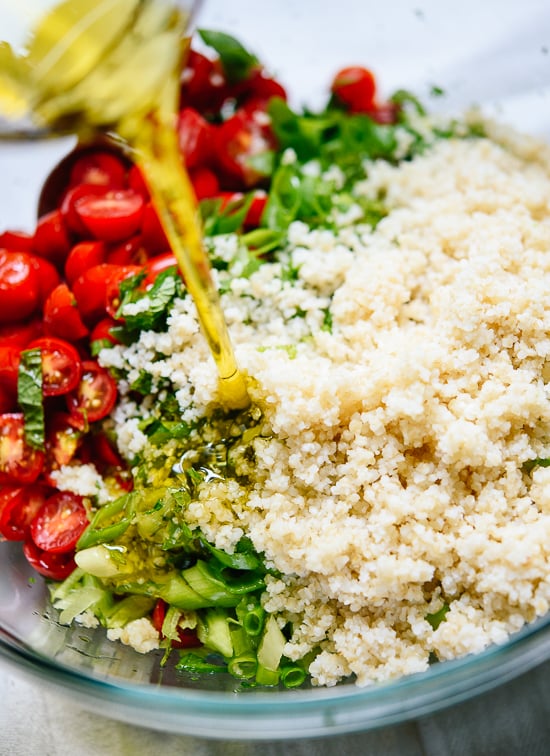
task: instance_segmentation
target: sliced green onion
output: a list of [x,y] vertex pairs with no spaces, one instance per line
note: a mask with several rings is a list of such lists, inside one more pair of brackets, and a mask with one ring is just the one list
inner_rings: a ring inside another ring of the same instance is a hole
[[238,679],[249,680],[255,677],[257,669],[257,659],[255,654],[250,653],[238,656],[234,656],[228,663],[228,672]]
[[280,679],[285,688],[295,688],[302,685],[307,677],[307,672],[298,664],[286,664],[281,666],[280,673]]

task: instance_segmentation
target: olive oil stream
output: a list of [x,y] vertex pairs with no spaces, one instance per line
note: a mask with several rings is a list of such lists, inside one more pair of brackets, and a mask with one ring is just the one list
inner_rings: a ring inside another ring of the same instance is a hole
[[30,115],[36,125],[54,134],[76,133],[86,141],[100,134],[118,143],[141,168],[153,201],[196,307],[202,328],[218,370],[220,402],[229,409],[241,409],[249,404],[245,380],[238,369],[225,320],[202,239],[201,223],[192,187],[181,161],[175,126],[179,94],[179,75],[188,44],[186,37],[189,14],[168,0],[63,0],[42,17],[30,37],[25,55],[16,55],[6,43],[0,43],[0,114],[13,118]]

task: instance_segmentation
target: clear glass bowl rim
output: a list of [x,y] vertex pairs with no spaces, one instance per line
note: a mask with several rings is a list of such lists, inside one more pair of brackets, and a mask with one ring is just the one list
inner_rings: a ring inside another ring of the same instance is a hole
[[493,645],[481,653],[435,664],[425,672],[362,688],[349,684],[326,688],[281,691],[255,690],[233,693],[128,683],[91,676],[39,654],[0,627],[0,659],[27,676],[42,682],[99,714],[122,721],[168,732],[215,739],[257,740],[328,736],[375,729],[429,714],[487,691],[528,671],[550,657],[550,613],[526,626],[502,645]]

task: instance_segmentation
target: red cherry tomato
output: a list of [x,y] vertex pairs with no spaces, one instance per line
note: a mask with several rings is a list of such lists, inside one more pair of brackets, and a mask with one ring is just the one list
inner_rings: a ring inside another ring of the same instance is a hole
[[27,253],[0,249],[0,323],[12,323],[28,317],[36,310],[40,300],[40,283],[38,275],[32,261],[32,256]]
[[41,320],[37,318],[3,325],[0,325],[0,343],[2,347],[13,346],[23,349],[31,341],[39,337],[43,334],[43,325]]
[[365,68],[357,66],[352,66],[340,70],[336,75],[332,83],[331,90],[333,94],[350,112],[357,113],[366,113],[373,107],[376,90],[376,83],[372,72]]
[[277,81],[260,68],[255,68],[250,73],[248,77],[244,80],[232,85],[231,90],[231,95],[238,99],[239,107],[244,106],[251,100],[256,100],[263,101],[265,106],[272,97],[279,97],[285,100],[287,99],[287,93],[283,86]]
[[375,105],[367,114],[379,124],[395,124],[397,121],[399,113],[399,104],[388,102],[390,103],[383,103]]
[[80,382],[77,388],[67,396],[67,405],[70,413],[71,423],[78,429],[87,430],[89,424],[104,418],[110,413],[116,402],[118,392],[116,383],[109,373],[96,362],[91,360],[82,362],[82,374]]
[[30,524],[30,534],[33,541],[39,549],[56,554],[65,553],[73,550],[80,536],[87,526],[89,521],[82,497],[76,495],[70,492],[60,491],[48,498],[40,508]]
[[51,292],[61,281],[59,274],[55,265],[46,259],[35,255],[29,255],[29,259],[37,275],[39,288],[39,303],[43,305]]
[[68,464],[74,459],[82,441],[82,432],[74,427],[70,421],[70,416],[64,412],[55,412],[52,416],[48,417],[47,424],[46,447],[46,464],[49,470],[54,470]]
[[129,239],[110,247],[107,253],[105,262],[116,265],[141,265],[149,258],[142,242],[141,235],[135,235]]
[[119,189],[126,186],[126,167],[123,161],[113,153],[105,150],[93,149],[76,159],[71,170],[69,183],[73,186],[79,184],[94,184]]
[[60,581],[65,579],[73,572],[77,565],[74,560],[74,552],[70,551],[65,553],[55,553],[44,551],[38,548],[34,542],[30,538],[23,544],[23,551],[26,558],[29,563],[37,572],[45,577],[56,581]]
[[0,416],[0,484],[8,483],[21,483],[25,484],[35,482],[43,469],[44,461],[44,453],[29,446],[25,440],[24,433],[24,421],[22,413],[5,413]]
[[24,487],[7,486],[0,496],[0,534],[8,540],[17,541],[25,540],[28,536],[31,523],[37,513],[51,494],[53,489],[39,483],[35,483]]
[[94,324],[107,314],[108,296],[112,294],[114,284],[118,284],[125,278],[140,272],[141,267],[135,266],[116,265],[104,263],[89,269],[74,282],[72,289],[76,299],[81,316],[87,324]]
[[[178,632],[179,640],[171,640],[171,648],[188,648],[197,647],[202,645],[198,638],[195,630],[188,628],[178,628]],[[151,621],[154,627],[163,638],[162,629],[167,609],[167,604],[162,599],[158,599],[154,607],[151,617]]]
[[170,249],[170,244],[167,238],[157,213],[152,203],[150,202],[145,205],[142,220],[141,233],[143,245],[151,256]]
[[13,412],[17,410],[17,395],[15,391],[11,391],[0,383],[0,414]]
[[142,174],[140,168],[136,165],[132,165],[128,173],[128,187],[134,191],[142,195],[145,200],[148,201],[150,196],[148,187]]
[[[243,224],[246,229],[251,229],[256,228],[260,225],[261,219],[267,200],[267,194],[264,190],[258,189],[253,192],[251,203],[244,220]],[[228,204],[242,199],[245,195],[240,192],[218,192],[214,198],[221,200],[220,208],[223,210]]]
[[77,387],[81,376],[81,361],[77,350],[69,343],[63,339],[52,337],[43,337],[33,341],[28,345],[28,349],[40,349],[42,358],[42,388],[44,396],[56,396],[68,393]]
[[198,201],[214,196],[219,192],[220,186],[219,181],[215,173],[210,169],[206,167],[199,167],[189,171],[189,175],[196,197]]
[[36,254],[49,260],[57,266],[62,266],[69,252],[71,245],[70,239],[64,219],[60,210],[54,210],[41,216],[38,221],[33,239],[33,250]]
[[251,112],[241,109],[218,127],[215,133],[215,144],[217,165],[227,181],[235,188],[252,188],[265,178],[252,163],[252,158],[274,149],[275,141],[268,125],[268,117],[264,110],[256,109]]
[[106,288],[106,309],[107,315],[115,319],[121,302],[120,290],[120,286],[123,280],[135,274],[143,271],[143,266],[120,266],[121,269],[118,275],[113,275],[109,281]]
[[48,335],[61,338],[71,342],[84,338],[89,332],[81,318],[74,295],[64,283],[56,287],[45,302],[43,313],[45,328]]
[[0,248],[9,249],[13,251],[18,251],[31,252],[33,245],[33,237],[28,233],[21,231],[7,230],[0,234]]
[[[67,228],[72,232],[80,237],[86,238],[90,238],[90,232],[86,227],[76,209],[77,203],[83,199],[92,196],[103,196],[107,190],[106,187],[98,184],[86,184],[82,183],[71,187],[65,192],[62,198],[60,206],[60,213]],[[70,245],[67,253],[68,254],[70,250]]]
[[213,129],[209,122],[196,110],[191,107],[185,107],[179,112],[177,127],[180,150],[187,168],[192,169],[200,165],[204,165],[212,158],[213,140]]
[[186,106],[190,106],[202,113],[213,113],[218,111],[229,93],[228,87],[219,62],[213,60],[194,50],[190,50],[182,76],[181,97],[182,103]]
[[174,254],[169,252],[151,258],[144,266],[146,274],[141,286],[145,289],[149,288],[154,282],[160,273],[168,269],[173,268],[178,269],[178,263]]
[[11,393],[17,393],[18,373],[20,358],[20,347],[13,344],[0,345],[0,385]]
[[81,275],[88,269],[105,261],[106,250],[103,242],[95,241],[81,242],[72,247],[65,263],[65,278],[70,285]]
[[145,202],[141,194],[129,189],[127,190],[109,190],[101,194],[90,194],[81,197],[74,202],[74,209],[85,228],[89,231],[94,238],[108,242],[120,241],[137,233],[140,227]]
[[117,344],[121,342],[112,334],[111,329],[117,326],[117,321],[110,317],[106,317],[99,321],[94,327],[90,335],[90,344],[97,342],[107,341],[113,344]]
[[125,467],[124,461],[105,433],[101,432],[92,436],[92,447],[94,458],[100,467],[114,467],[121,468]]

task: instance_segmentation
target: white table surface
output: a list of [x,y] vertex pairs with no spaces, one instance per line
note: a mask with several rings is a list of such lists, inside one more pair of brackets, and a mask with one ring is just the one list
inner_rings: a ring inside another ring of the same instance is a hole
[[24,678],[11,667],[0,666],[0,755],[14,756],[151,756],[274,756],[547,756],[550,752],[550,661],[491,692],[419,720],[377,731],[320,739],[266,741],[220,741],[168,734],[117,722],[89,712],[49,689],[41,689],[40,683]]

